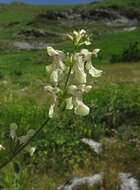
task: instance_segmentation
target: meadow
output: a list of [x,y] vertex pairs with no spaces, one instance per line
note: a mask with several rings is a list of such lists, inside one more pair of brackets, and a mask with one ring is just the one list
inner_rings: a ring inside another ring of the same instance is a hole
[[[5,190],[56,190],[58,186],[62,185],[76,176],[86,176],[95,174],[102,171],[106,174],[105,183],[102,189],[110,190],[116,190],[120,189],[119,184],[118,172],[123,172],[130,173],[140,182],[140,112],[140,60],[112,62],[112,56],[120,56],[128,48],[130,44],[139,43],[135,52],[130,49],[129,55],[140,55],[140,28],[137,24],[135,29],[131,31],[123,29],[131,27],[126,25],[107,25],[101,21],[93,22],[89,21],[83,22],[79,21],[76,23],[72,21],[68,23],[64,20],[43,20],[39,15],[48,11],[55,11],[60,12],[69,9],[81,9],[88,10],[100,8],[110,8],[115,6],[123,11],[131,9],[136,11],[139,6],[139,1],[132,2],[131,0],[117,1],[109,0],[105,3],[80,6],[47,7],[43,6],[19,5],[15,4],[7,5],[0,5],[0,105],[0,143],[5,146],[8,152],[0,151],[0,164],[14,153],[14,148],[9,136],[10,125],[14,123],[18,126],[17,132],[19,136],[25,135],[29,129],[37,129],[47,117],[49,99],[47,99],[44,87],[47,83],[47,74],[45,68],[51,61],[47,54],[46,49],[28,50],[22,50],[17,48],[12,44],[15,42],[26,42],[30,43],[42,41],[58,49],[73,51],[72,46],[68,43],[63,35],[64,33],[71,32],[75,29],[86,29],[91,36],[93,44],[89,49],[97,48],[101,49],[98,58],[92,62],[97,68],[103,70],[103,75],[98,79],[93,80],[94,89],[84,97],[85,102],[90,106],[91,111],[89,115],[84,118],[76,116],[71,112],[67,111],[61,114],[58,118],[51,121],[38,135],[31,143],[31,146],[36,148],[34,155],[30,154],[28,147],[8,165],[0,172],[0,189]],[[100,156],[95,153],[87,146],[82,143],[81,139],[86,137],[95,140],[103,144],[103,151]],[[41,36],[37,37],[33,34],[39,31],[43,31],[46,36]],[[97,186],[94,188],[82,187],[79,189],[88,190],[97,190],[101,188]]]

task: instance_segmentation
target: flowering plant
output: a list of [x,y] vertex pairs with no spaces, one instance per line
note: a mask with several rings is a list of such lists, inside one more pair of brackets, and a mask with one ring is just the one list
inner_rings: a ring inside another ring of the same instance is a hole
[[88,80],[88,76],[94,77],[98,77],[101,76],[102,72],[101,70],[97,70],[92,64],[92,58],[97,57],[98,52],[100,51],[99,49],[95,49],[91,52],[86,49],[80,49],[82,45],[87,45],[85,46],[91,45],[90,39],[85,30],[80,30],[79,32],[75,31],[74,30],[72,34],[67,34],[68,39],[73,43],[75,51],[74,53],[64,53],[63,51],[55,50],[54,48],[50,47],[47,48],[48,55],[52,57],[52,62],[51,64],[46,66],[46,70],[49,76],[50,85],[45,86],[45,89],[47,93],[51,95],[52,98],[50,107],[49,112],[49,117],[52,118],[55,116],[58,105],[60,105],[60,101],[64,101],[65,107],[65,109],[72,110],[73,110],[76,115],[84,116],[88,115],[90,110],[88,106],[83,102],[82,98],[83,94],[89,92],[92,88],[92,84],[89,84]]
[[[17,125],[13,123],[10,127],[10,133],[9,135],[11,140],[14,145],[15,149],[13,152],[13,154],[0,165],[0,169],[4,168],[8,164],[13,161],[13,160],[21,151],[27,147],[35,136],[37,136],[40,131],[45,127],[47,123],[59,113],[59,109],[66,110],[73,110],[75,114],[80,116],[84,116],[89,115],[90,109],[83,101],[83,97],[84,93],[88,93],[92,88],[92,83],[89,82],[88,77],[94,77],[96,78],[101,76],[102,72],[101,70],[97,70],[92,64],[92,58],[96,58],[100,49],[95,49],[91,51],[82,48],[83,45],[87,46],[91,45],[90,39],[86,31],[82,29],[79,32],[75,31],[71,34],[67,34],[66,36],[72,43],[74,47],[74,52],[69,52],[65,53],[59,50],[56,50],[52,47],[47,47],[47,51],[48,55],[52,58],[52,63],[46,66],[46,70],[48,74],[49,80],[49,84],[44,87],[47,94],[51,96],[50,106],[49,109],[48,116],[38,129],[35,131],[31,129],[27,134],[19,137],[16,132],[17,130]],[[31,147],[30,152],[31,156],[35,151],[35,147]],[[6,151],[3,145],[0,145],[0,151]]]

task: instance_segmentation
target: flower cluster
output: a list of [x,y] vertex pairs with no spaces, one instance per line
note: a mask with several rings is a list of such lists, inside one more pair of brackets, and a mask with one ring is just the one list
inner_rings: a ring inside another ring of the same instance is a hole
[[51,103],[49,111],[49,117],[52,118],[56,112],[57,108],[60,104],[60,101],[65,102],[65,109],[71,110],[73,109],[75,114],[82,116],[84,116],[88,115],[90,110],[89,107],[82,101],[83,94],[89,92],[92,88],[92,82],[90,85],[88,82],[88,78],[91,77],[100,77],[102,73],[102,71],[101,70],[97,70],[92,64],[92,58],[97,57],[98,53],[100,50],[99,49],[95,49],[92,51],[88,51],[88,49],[79,48],[83,45],[89,46],[91,43],[86,31],[84,30],[78,31],[80,32],[75,31],[71,34],[67,34],[67,37],[71,40],[74,45],[75,52],[73,53],[64,53],[63,51],[55,50],[55,49],[51,47],[47,47],[47,51],[49,56],[52,57],[52,64],[46,66],[46,70],[48,74],[50,83],[50,85],[45,86],[45,89],[48,94],[50,94],[51,99]]

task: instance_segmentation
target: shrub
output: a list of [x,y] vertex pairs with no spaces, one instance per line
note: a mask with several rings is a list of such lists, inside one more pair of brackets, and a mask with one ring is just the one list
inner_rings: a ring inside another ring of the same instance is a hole
[[128,47],[124,49],[120,55],[113,54],[111,57],[110,61],[111,63],[122,62],[136,62],[140,61],[140,47],[138,42],[136,41],[137,42],[129,43]]

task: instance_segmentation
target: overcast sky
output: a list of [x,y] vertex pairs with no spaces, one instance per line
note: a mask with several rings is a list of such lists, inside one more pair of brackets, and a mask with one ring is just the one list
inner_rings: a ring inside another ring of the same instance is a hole
[[[74,4],[79,3],[86,3],[94,1],[95,0],[21,0],[21,2],[29,3],[34,4],[71,4],[76,3]],[[13,0],[0,0],[0,3],[8,3],[13,2]]]

